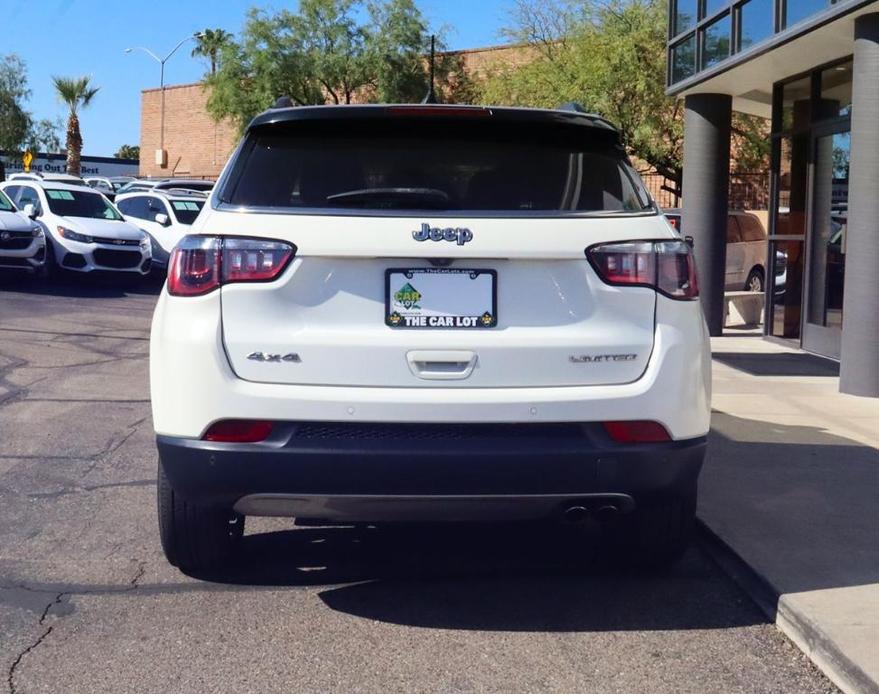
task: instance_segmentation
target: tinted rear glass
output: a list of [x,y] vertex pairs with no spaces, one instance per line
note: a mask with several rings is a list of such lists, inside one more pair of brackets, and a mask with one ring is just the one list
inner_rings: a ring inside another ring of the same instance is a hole
[[378,120],[374,121],[308,122],[269,127],[251,133],[220,199],[235,205],[275,208],[459,210],[517,212],[561,211],[630,212],[645,210],[650,201],[610,134],[580,126],[475,122],[469,119],[455,122]]
[[122,216],[98,193],[72,190],[50,189],[46,188],[45,192],[50,210],[57,215],[67,217],[95,218],[113,220],[120,220]]
[[171,200],[174,214],[180,224],[191,225],[196,219],[204,204],[204,201],[186,200]]

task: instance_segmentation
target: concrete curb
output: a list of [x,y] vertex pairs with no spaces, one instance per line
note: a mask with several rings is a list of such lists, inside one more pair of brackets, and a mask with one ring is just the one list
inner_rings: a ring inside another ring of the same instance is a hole
[[703,521],[697,519],[697,537],[699,543],[713,560],[755,603],[762,612],[838,687],[847,694],[879,694],[879,683],[866,674],[858,665],[851,661],[817,623],[790,606],[770,582],[742,559],[735,550]]

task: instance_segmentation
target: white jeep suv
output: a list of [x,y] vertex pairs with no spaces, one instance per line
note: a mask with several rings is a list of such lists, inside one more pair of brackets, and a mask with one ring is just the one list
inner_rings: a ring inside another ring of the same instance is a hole
[[561,519],[604,524],[616,551],[651,563],[672,560],[686,547],[709,426],[710,355],[691,252],[659,212],[626,159],[617,131],[603,119],[576,111],[420,105],[277,108],[254,118],[199,218],[171,255],[168,279],[152,319],[151,392],[158,449],[158,511],[162,545],[170,562],[188,571],[220,566],[231,556],[247,515],[292,517],[307,523]]

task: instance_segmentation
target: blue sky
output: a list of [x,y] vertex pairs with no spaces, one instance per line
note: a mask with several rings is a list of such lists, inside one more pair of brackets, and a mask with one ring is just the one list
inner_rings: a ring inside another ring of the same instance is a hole
[[[63,117],[66,113],[55,97],[51,87],[51,75],[76,76],[89,74],[101,90],[89,108],[81,113],[85,155],[111,156],[121,144],[138,144],[140,124],[140,89],[159,86],[159,65],[143,52],[123,53],[127,46],[145,46],[158,55],[164,55],[182,38],[204,28],[222,28],[237,34],[242,25],[247,8],[255,4],[267,8],[293,7],[295,2],[264,3],[240,0],[11,0],[0,0],[0,16],[3,20],[0,54],[17,53],[27,64],[29,85],[33,93],[29,107],[37,119]],[[449,47],[455,49],[476,47],[500,42],[499,29],[507,23],[511,0],[417,0],[418,5],[434,30],[442,28]],[[204,62],[190,57],[190,45],[185,45],[166,63],[166,84],[196,82],[207,68]]]

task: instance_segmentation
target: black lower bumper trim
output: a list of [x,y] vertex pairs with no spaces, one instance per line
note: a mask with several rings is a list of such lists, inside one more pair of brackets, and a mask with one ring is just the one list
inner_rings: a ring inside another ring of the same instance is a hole
[[[363,435],[364,427],[354,428],[358,435],[349,436],[335,423],[320,423],[324,436],[315,436],[315,423],[288,423],[276,427],[270,439],[260,444],[227,444],[164,436],[157,437],[160,460],[175,491],[193,502],[231,507],[241,497],[256,494],[367,495],[510,495],[615,493],[631,495],[636,500],[650,495],[691,493],[695,489],[706,448],[706,438],[655,444],[622,445],[610,440],[599,425],[379,425],[365,427],[372,433],[384,426],[397,429],[380,438]],[[405,436],[400,428],[412,428]],[[297,436],[299,428],[308,435]]]

